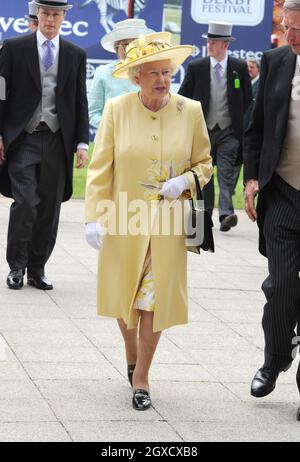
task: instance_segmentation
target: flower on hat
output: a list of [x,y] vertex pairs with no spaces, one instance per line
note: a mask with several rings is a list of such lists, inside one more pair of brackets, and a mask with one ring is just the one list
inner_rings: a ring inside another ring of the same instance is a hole
[[144,57],[171,47],[171,45],[165,42],[160,39],[147,43],[144,35],[140,35],[140,37],[135,40],[135,45],[129,44],[126,48],[126,56],[125,60],[120,61],[116,66],[117,68],[134,61],[140,58]]

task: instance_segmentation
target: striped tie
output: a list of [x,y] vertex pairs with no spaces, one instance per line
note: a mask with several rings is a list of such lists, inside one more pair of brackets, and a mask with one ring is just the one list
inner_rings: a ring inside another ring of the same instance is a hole
[[52,49],[54,46],[51,40],[46,40],[43,45],[45,45],[45,49],[42,61],[45,69],[47,70],[52,66],[54,61],[54,57]]
[[215,71],[218,82],[220,82],[222,78],[222,67],[220,63],[217,63],[215,66]]

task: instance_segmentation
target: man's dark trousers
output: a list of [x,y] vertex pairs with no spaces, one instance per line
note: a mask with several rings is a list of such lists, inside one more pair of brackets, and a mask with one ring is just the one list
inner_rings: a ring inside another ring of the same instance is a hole
[[[295,353],[300,342],[300,234],[300,192],[293,188],[276,174],[269,184],[261,191],[258,204],[258,216],[259,226],[263,229],[269,266],[269,274],[262,286],[267,302],[264,308],[264,313],[262,322],[265,336],[265,366],[283,371],[293,358],[291,354]],[[300,368],[298,374],[298,386],[300,392]],[[295,331],[296,325],[298,338]]]
[[[235,166],[238,156],[239,146],[239,142],[235,136],[231,127],[221,130],[217,127],[214,129],[209,131],[209,135],[211,144],[211,154],[215,165],[217,165],[217,174],[220,194],[219,197],[219,215],[220,219],[234,213],[234,209],[232,199],[240,172],[240,166]],[[209,183],[205,186],[203,191],[206,208],[212,216],[215,201],[214,180],[213,176]]]
[[61,203],[63,199],[66,177],[66,157],[60,130],[53,134],[47,126],[30,134],[23,132],[10,149],[9,154],[10,161],[8,166],[14,202],[11,206],[8,233],[7,260],[11,270],[27,268],[27,272],[32,276],[43,276],[45,265],[51,254],[55,244],[57,233]]

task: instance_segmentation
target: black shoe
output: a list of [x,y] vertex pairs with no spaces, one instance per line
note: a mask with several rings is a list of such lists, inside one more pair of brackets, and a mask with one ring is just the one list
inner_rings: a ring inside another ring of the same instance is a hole
[[228,232],[231,228],[237,226],[238,220],[238,218],[236,214],[232,214],[224,217],[221,217],[220,222],[221,222],[220,227],[220,231],[224,232]]
[[130,365],[127,366],[127,371],[128,379],[130,383],[131,387],[132,385],[132,379],[134,371],[136,365],[134,364]]
[[149,394],[146,390],[140,389],[136,389],[138,390],[135,390],[133,395],[132,404],[134,409],[140,411],[144,411],[150,408],[151,406],[151,400]]
[[300,423],[300,408],[299,406],[297,413],[297,419]]
[[258,370],[253,379],[251,385],[251,395],[255,397],[263,397],[268,395],[275,389],[276,383],[279,373],[279,371],[264,367]]
[[32,276],[28,275],[27,279],[27,283],[28,285],[36,287],[37,289],[44,290],[52,290],[53,288],[53,286],[51,282],[44,276]]
[[21,289],[23,286],[23,278],[25,271],[21,269],[17,270],[12,270],[8,275],[6,282],[7,282],[7,286],[11,289],[18,290],[16,289]]

